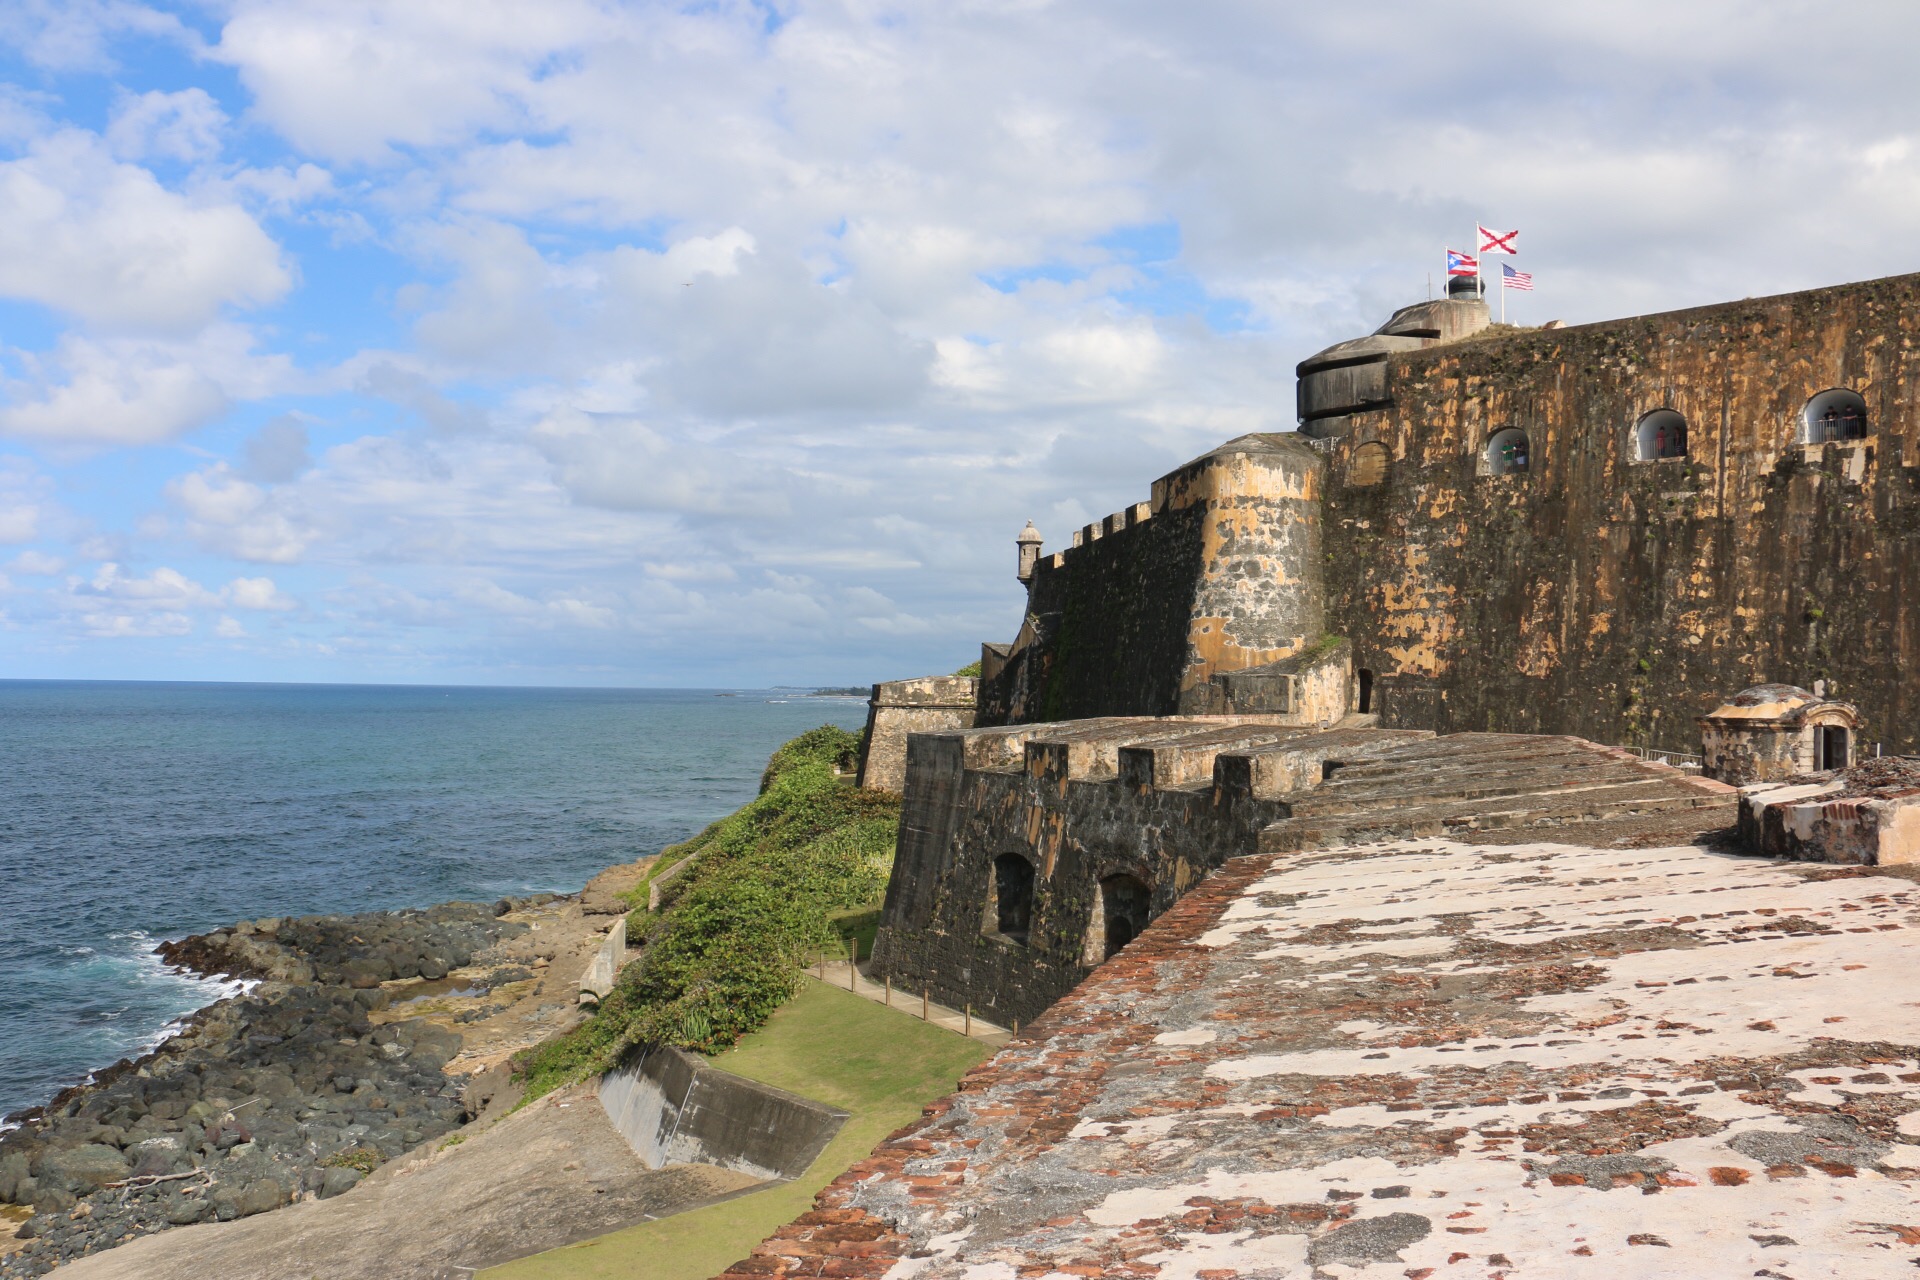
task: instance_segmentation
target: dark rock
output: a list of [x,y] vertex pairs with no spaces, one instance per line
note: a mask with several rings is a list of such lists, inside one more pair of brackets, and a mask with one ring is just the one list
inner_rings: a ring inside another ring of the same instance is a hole
[[17,1203],[17,1194],[21,1181],[29,1180],[30,1166],[28,1157],[22,1152],[0,1157],[0,1202]]
[[90,1192],[108,1183],[122,1180],[128,1176],[129,1167],[121,1152],[114,1147],[90,1143],[47,1153],[41,1160],[38,1177],[43,1188],[56,1187],[72,1191]]
[[275,1179],[263,1177],[244,1185],[234,1199],[238,1216],[249,1216],[277,1208],[289,1202],[292,1198],[290,1190]]
[[339,1167],[325,1169],[317,1194],[320,1199],[328,1199],[341,1194],[358,1184],[363,1175],[355,1169]]
[[[266,980],[253,992],[216,1003],[187,1020],[179,1035],[140,1061],[123,1061],[15,1120],[25,1126],[0,1134],[0,1199],[35,1206],[33,1249],[0,1258],[0,1280],[34,1274],[128,1238],[176,1225],[242,1217],[280,1207],[300,1189],[335,1196],[361,1179],[360,1170],[329,1168],[320,1162],[343,1151],[357,1151],[379,1162],[458,1127],[467,1117],[460,1083],[442,1070],[461,1045],[458,1035],[416,1018],[376,1029],[367,1016],[390,1005],[394,996],[379,984],[398,969],[438,978],[526,928],[479,904],[446,904],[429,910],[269,921],[165,944],[163,957],[197,972],[245,975]],[[178,1174],[199,1168],[201,1178],[106,1191],[105,1183]],[[86,1214],[66,1216],[83,1202]]]
[[34,1193],[33,1208],[37,1214],[60,1213],[72,1209],[77,1202],[75,1196],[69,1191],[56,1185],[46,1184],[37,1187]]

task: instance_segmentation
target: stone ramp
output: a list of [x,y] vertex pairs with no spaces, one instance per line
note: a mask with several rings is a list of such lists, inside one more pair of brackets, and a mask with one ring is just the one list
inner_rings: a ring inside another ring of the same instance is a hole
[[464,1280],[478,1270],[705,1204],[763,1183],[744,1173],[698,1164],[649,1170],[610,1123],[589,1087],[578,1086],[549,1095],[452,1147],[392,1162],[348,1193],[231,1221],[180,1228],[145,1237],[57,1269],[62,1280],[381,1280]]
[[1394,838],[1453,835],[1471,831],[1586,823],[1639,815],[1730,806],[1736,793],[1733,788],[1577,738],[1494,734],[1464,734],[1389,745],[1366,759],[1338,765],[1317,786],[1285,796],[1291,815],[1267,826],[1260,834],[1261,851],[1278,852]]

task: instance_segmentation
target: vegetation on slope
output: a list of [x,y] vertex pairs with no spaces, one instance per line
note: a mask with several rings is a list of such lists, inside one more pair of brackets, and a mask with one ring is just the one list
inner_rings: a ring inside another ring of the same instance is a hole
[[595,1014],[575,1030],[527,1051],[517,1063],[527,1082],[527,1099],[610,1066],[632,1045],[673,1045],[712,1054],[759,1027],[797,988],[800,970],[822,952],[838,952],[836,913],[874,903],[884,890],[898,828],[898,799],[858,789],[841,773],[857,755],[858,735],[825,725],[784,744],[772,757],[755,800],[663,855],[660,864],[691,863],[665,887],[659,912],[646,909],[647,885],[636,890],[628,937],[642,949]]

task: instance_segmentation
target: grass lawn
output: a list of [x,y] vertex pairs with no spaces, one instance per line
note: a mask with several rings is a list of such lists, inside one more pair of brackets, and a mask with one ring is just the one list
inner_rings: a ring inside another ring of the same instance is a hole
[[987,1046],[809,978],[798,995],[774,1013],[764,1028],[710,1061],[717,1067],[849,1110],[851,1117],[804,1177],[708,1207],[639,1225],[481,1272],[487,1280],[707,1280],[750,1252],[755,1244],[807,1209],[818,1191],[895,1130],[915,1119],[926,1104],[950,1092],[962,1074],[991,1052]]

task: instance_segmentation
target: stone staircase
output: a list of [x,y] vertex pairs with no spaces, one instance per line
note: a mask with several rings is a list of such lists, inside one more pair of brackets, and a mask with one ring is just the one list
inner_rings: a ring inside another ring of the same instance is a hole
[[1284,796],[1292,816],[1265,826],[1260,837],[1260,850],[1274,852],[1395,838],[1456,835],[1477,830],[1555,826],[1726,805],[1735,789],[1576,738],[1475,733],[1391,745],[1368,759],[1337,765],[1317,787]]

